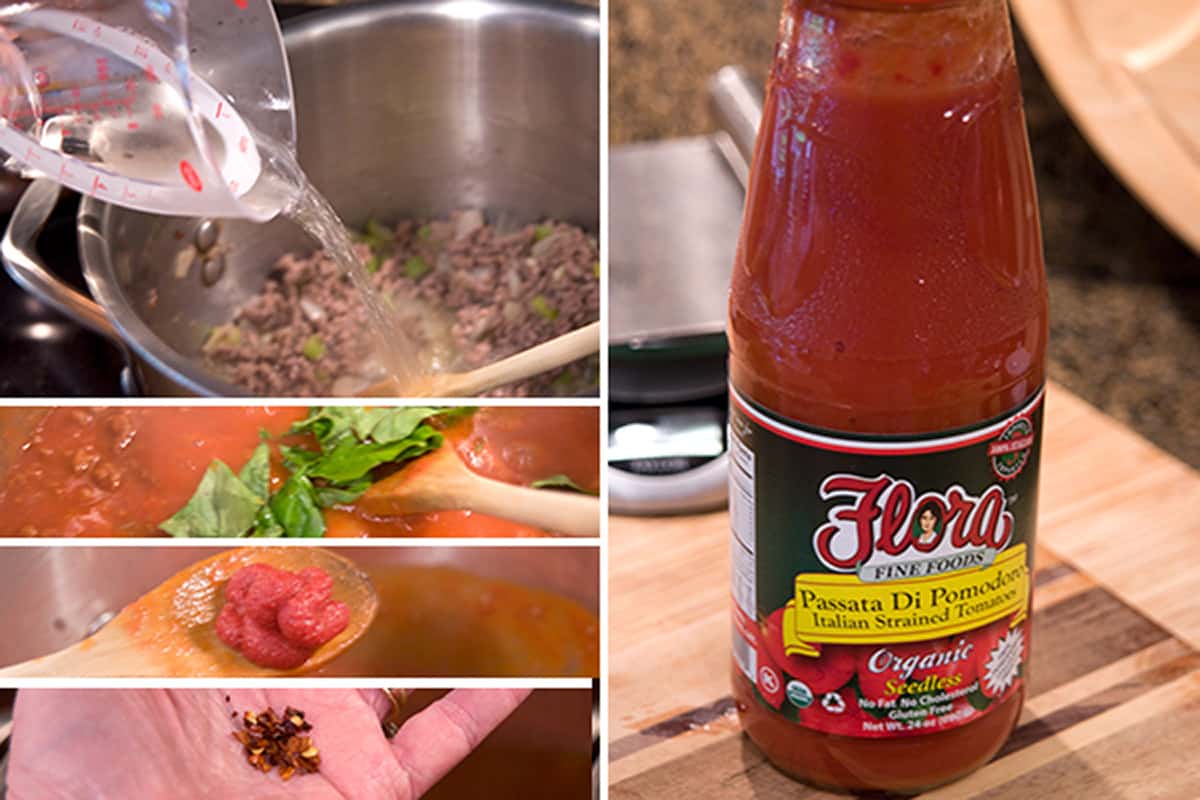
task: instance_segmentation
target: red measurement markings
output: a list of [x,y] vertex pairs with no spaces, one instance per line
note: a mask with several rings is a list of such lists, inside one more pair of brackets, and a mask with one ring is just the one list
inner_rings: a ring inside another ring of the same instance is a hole
[[102,181],[99,175],[94,175],[91,190],[90,189],[92,195],[96,195],[101,191],[108,191],[108,186],[104,183]]
[[215,118],[219,120],[222,116],[223,106],[223,101],[219,101],[217,105],[215,114]]
[[68,170],[68,165],[65,160],[60,164],[59,177],[68,180],[76,178],[75,174]]
[[235,5],[239,8],[245,10],[248,6],[248,0],[234,0]]
[[152,107],[153,116],[157,120],[162,120],[164,116],[163,110],[161,105],[156,103]]
[[[43,106],[43,113],[48,116],[54,116],[69,111],[73,111],[81,114],[85,112],[95,119],[101,117],[96,112],[116,106],[123,109],[128,107],[128,102],[106,98],[105,100],[86,103],[80,102],[59,105],[49,104]],[[4,109],[0,107],[0,115],[13,122],[33,116],[31,109],[23,107],[8,115]]]
[[188,161],[184,160],[180,162],[180,172],[186,184],[196,192],[202,192],[203,186],[200,177],[192,166]]
[[[111,76],[109,69],[109,63],[107,57],[101,56],[96,59],[96,75],[99,83],[104,84],[110,80]],[[108,96],[108,91],[106,86],[101,86],[101,106],[111,107],[113,101]]]

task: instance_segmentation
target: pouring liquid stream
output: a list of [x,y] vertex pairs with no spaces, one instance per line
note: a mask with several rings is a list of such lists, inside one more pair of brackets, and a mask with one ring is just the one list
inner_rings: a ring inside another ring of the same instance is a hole
[[[394,379],[402,386],[413,385],[420,376],[436,366],[424,352],[416,332],[406,327],[393,303],[373,286],[370,274],[358,256],[347,228],[331,204],[312,184],[289,147],[256,133],[255,140],[265,160],[265,176],[259,181],[266,184],[265,191],[283,193],[275,202],[282,207],[281,215],[297,225],[322,248],[324,252],[338,267],[343,277],[351,282],[361,300],[379,364],[363,364],[360,389],[366,389],[380,373]],[[264,191],[257,186],[251,191]]]

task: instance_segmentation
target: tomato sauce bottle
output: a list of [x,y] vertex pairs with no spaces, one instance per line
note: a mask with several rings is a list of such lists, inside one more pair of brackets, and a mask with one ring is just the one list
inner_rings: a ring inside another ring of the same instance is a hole
[[729,326],[730,372],[733,687],[744,730],[778,768],[802,780],[829,788],[913,793],[956,779],[993,758],[1014,727],[1025,695],[1047,323],[1045,278],[1034,186],[1007,7],[1004,0],[786,0],[759,134],[732,283]]

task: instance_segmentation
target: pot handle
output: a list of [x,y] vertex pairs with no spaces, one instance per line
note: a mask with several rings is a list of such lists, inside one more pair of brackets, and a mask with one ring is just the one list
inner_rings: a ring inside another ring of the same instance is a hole
[[720,509],[726,504],[729,477],[728,452],[695,469],[672,475],[637,475],[611,466],[607,468],[610,513],[647,516],[696,513]]
[[61,192],[60,185],[49,179],[42,178],[33,182],[23,194],[14,210],[0,247],[0,256],[10,277],[21,287],[79,324],[109,339],[124,352],[125,344],[109,317],[97,303],[56,276],[42,261],[36,250],[36,243],[43,227],[56,206]]

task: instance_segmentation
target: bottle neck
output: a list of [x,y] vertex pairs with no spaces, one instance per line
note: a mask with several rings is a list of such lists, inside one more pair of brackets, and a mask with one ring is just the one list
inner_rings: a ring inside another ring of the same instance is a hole
[[1006,0],[937,0],[921,3],[899,3],[882,0],[786,0],[781,19],[773,78],[786,84],[803,83],[813,86],[860,87],[868,92],[893,91],[898,93],[970,85],[994,79],[1001,70],[1014,67],[1013,44]]

